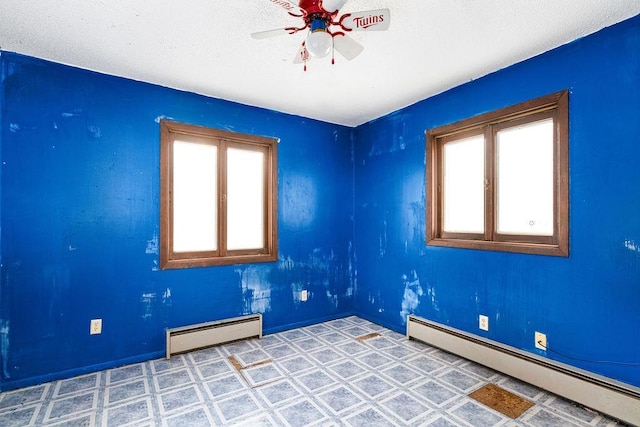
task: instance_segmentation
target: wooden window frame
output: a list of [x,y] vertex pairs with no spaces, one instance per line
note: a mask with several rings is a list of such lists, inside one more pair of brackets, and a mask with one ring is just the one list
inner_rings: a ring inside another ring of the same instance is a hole
[[[568,91],[565,90],[532,100],[450,124],[428,130],[426,137],[426,153],[427,159],[426,178],[427,200],[426,212],[427,220],[426,245],[532,254],[569,257],[568,154],[569,121],[568,116]],[[553,236],[509,235],[496,233],[496,167],[495,138],[497,131],[529,122],[540,120],[546,117],[553,117],[554,123],[554,213]],[[442,188],[443,174],[442,158],[443,146],[446,142],[484,133],[485,146],[485,225],[483,234],[452,233],[443,231],[443,217],[444,213]]]
[[[160,120],[161,159],[160,228],[160,269],[172,269],[267,262],[278,261],[277,229],[278,220],[277,213],[278,190],[277,175],[277,139],[221,130],[166,120]],[[192,142],[218,146],[217,169],[218,198],[217,203],[218,220],[217,229],[217,251],[173,252],[173,200],[172,196],[173,174],[173,142],[180,138]],[[226,187],[227,183],[226,158],[226,149],[232,147],[255,150],[265,153],[264,182],[264,226],[263,247],[259,249],[241,250],[227,250]]]

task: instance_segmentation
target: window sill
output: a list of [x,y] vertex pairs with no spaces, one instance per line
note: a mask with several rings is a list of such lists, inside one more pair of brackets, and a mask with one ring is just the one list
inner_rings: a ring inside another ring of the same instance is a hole
[[517,253],[563,257],[569,257],[568,245],[552,244],[525,243],[517,242],[501,242],[473,240],[449,239],[435,238],[427,241],[427,246],[435,246],[457,248],[492,251]]
[[161,270],[204,267],[230,265],[250,264],[274,262],[278,260],[277,252],[273,254],[255,255],[241,255],[222,257],[200,258],[178,259],[165,260],[164,262],[161,262]]

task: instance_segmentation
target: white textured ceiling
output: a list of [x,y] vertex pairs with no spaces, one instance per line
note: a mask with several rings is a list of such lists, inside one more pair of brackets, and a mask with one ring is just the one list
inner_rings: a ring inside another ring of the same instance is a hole
[[640,13],[640,0],[349,0],[340,12],[388,8],[391,12],[391,27],[387,32],[360,32],[352,36],[366,48],[361,55],[349,63],[336,53],[336,65],[327,58],[311,61],[307,71],[291,62],[306,34],[300,33],[267,40],[254,40],[249,36],[253,32],[296,25],[299,21],[268,0],[0,0],[0,48],[83,68],[343,125],[355,126],[456,86],[576,39]]

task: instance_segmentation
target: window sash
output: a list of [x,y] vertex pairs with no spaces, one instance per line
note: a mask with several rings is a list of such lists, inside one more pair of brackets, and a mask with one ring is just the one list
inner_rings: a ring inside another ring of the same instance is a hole
[[174,141],[171,146],[173,167],[171,177],[172,196],[171,203],[172,216],[171,229],[171,245],[174,253],[185,253],[202,252],[214,255],[218,253],[218,193],[218,145],[191,141],[186,138],[181,138]]
[[[494,173],[492,190],[494,199],[494,207],[493,234],[491,240],[505,242],[511,241],[520,242],[529,242],[539,244],[557,244],[558,226],[557,194],[558,190],[556,183],[558,178],[557,168],[558,162],[558,155],[557,150],[553,148],[558,145],[556,128],[558,124],[557,110],[550,110],[492,126],[492,136],[491,143],[493,144],[494,158]],[[544,177],[550,181],[551,189],[551,222],[552,232],[543,234],[539,233],[502,233],[498,231],[499,211],[499,170],[498,135],[500,131],[507,130],[511,130],[523,126],[541,122],[547,120],[552,120],[551,151],[552,161],[550,173],[551,177]]]
[[[438,152],[438,168],[439,172],[438,179],[438,194],[442,197],[438,197],[438,227],[440,234],[443,238],[454,238],[475,240],[484,238],[486,227],[486,216],[487,202],[486,197],[480,195],[482,205],[481,212],[476,214],[481,214],[483,218],[483,225],[481,229],[474,232],[469,230],[465,232],[461,231],[454,231],[447,228],[446,223],[447,214],[445,204],[445,198],[447,186],[447,180],[446,176],[447,171],[446,158],[446,147],[450,144],[455,144],[461,141],[484,136],[482,129],[476,129],[454,135],[450,135],[443,138],[439,141],[440,146]],[[477,184],[482,186],[484,196],[484,183],[486,172],[484,141],[482,142],[482,154],[483,158],[478,160],[482,168],[482,173],[481,182]],[[465,206],[466,210],[471,207]]]
[[[268,197],[268,152],[265,147],[255,146],[249,146],[229,143],[226,150],[227,160],[225,164],[227,169],[224,175],[225,197],[223,198],[226,223],[224,229],[226,230],[224,240],[227,253],[238,255],[254,255],[267,253],[268,245],[268,210],[263,208],[261,212],[255,212],[260,206],[265,204]],[[254,239],[245,246],[235,244],[230,234],[242,232],[241,219],[247,221],[252,219],[260,222],[260,230],[255,230],[258,234],[258,240]],[[230,167],[229,156],[230,152],[243,152],[253,162],[251,167],[243,167],[243,172]],[[244,201],[252,204],[249,206],[241,207],[242,200],[236,197],[236,192],[245,194],[250,191],[260,193],[261,202],[256,204],[254,200]],[[261,172],[258,185],[248,186],[247,183],[253,181],[246,175],[255,173],[255,169],[249,170],[260,166]],[[236,179],[229,179],[231,177]]]

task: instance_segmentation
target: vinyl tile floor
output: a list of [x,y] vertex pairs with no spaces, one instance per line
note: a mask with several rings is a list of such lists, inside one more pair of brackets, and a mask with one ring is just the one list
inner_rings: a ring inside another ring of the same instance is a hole
[[[159,359],[98,372],[0,394],[0,426],[228,426],[434,426],[614,426],[616,421],[495,371],[419,342],[407,340],[405,336],[357,317],[350,317],[315,325],[175,356],[169,360]],[[515,420],[470,399],[467,394],[490,382],[536,403]]]

